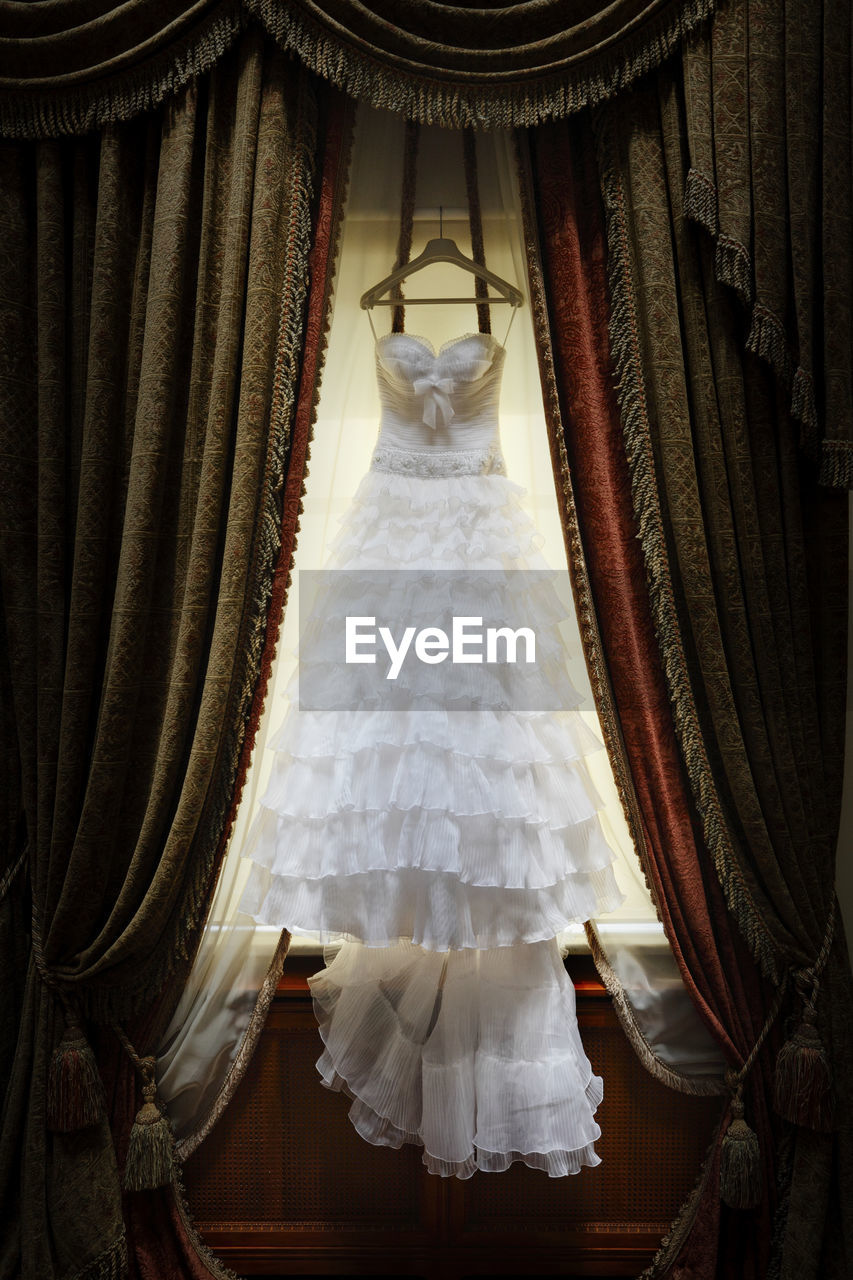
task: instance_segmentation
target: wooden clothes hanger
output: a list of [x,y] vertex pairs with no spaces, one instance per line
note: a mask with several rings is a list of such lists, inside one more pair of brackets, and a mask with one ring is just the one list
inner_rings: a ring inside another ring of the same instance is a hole
[[400,297],[383,298],[382,295],[411,275],[435,263],[451,263],[469,272],[497,290],[500,296],[405,298],[405,306],[433,304],[494,303],[508,303],[516,308],[522,305],[523,296],[518,288],[489,270],[482,264],[462,253],[454,240],[443,236],[441,225],[439,237],[430,239],[417,257],[393,271],[389,275],[366,291],[360,299],[361,308],[368,310],[377,305],[400,306]]
[[[411,120],[407,125],[402,200],[400,242],[398,247],[397,264],[390,274],[366,291],[360,299],[361,307],[369,312],[376,304],[395,307],[395,329],[402,328],[403,305],[477,304],[481,330],[489,332],[488,309],[490,304],[507,302],[515,309],[522,305],[523,295],[517,287],[486,268],[482,240],[482,222],[479,204],[475,139],[472,129],[463,132],[463,151],[474,257],[462,253],[455,241],[443,235],[443,208],[439,208],[439,236],[429,240],[417,258],[409,260],[414,208],[419,126]],[[402,298],[398,285],[411,275],[435,263],[450,263],[474,275],[477,281],[476,297]],[[488,296],[489,285],[499,293],[497,297]],[[391,290],[395,291],[391,298],[382,297]]]

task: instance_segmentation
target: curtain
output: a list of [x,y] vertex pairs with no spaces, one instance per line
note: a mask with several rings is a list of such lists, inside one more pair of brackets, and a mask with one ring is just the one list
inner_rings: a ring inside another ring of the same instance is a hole
[[[522,183],[528,199],[531,302],[539,318],[540,356],[551,430],[561,461],[558,472],[565,524],[577,530],[573,566],[588,621],[586,643],[589,666],[605,673],[597,691],[603,727],[617,774],[627,766],[622,792],[647,879],[684,982],[701,1017],[731,1066],[742,1067],[759,1033],[773,989],[763,981],[724,904],[721,889],[705,854],[702,836],[679,751],[651,619],[614,383],[608,331],[607,247],[589,120],[582,119],[533,131],[523,155]],[[655,1266],[658,1275],[675,1262],[697,1280],[722,1274],[762,1277],[767,1271],[771,1223],[772,1165],[767,1168],[769,1190],[757,1215],[728,1211],[719,1198],[719,1145],[731,1119],[726,1107],[706,1166]],[[749,1112],[765,1149],[773,1149],[773,1129],[766,1102],[769,1075],[765,1062],[749,1080]]]
[[[723,1274],[742,1255],[757,1276],[770,1264],[780,1276],[845,1274],[851,1249],[851,1226],[842,1197],[849,1156],[850,971],[841,926],[832,907],[842,761],[847,576],[845,495],[818,486],[818,466],[800,452],[788,391],[749,349],[734,298],[715,275],[713,247],[686,220],[683,197],[688,173],[684,105],[678,76],[662,71],[653,82],[608,104],[597,116],[596,142],[606,213],[606,239],[593,207],[589,155],[562,124],[533,134],[533,182],[545,278],[544,301],[554,338],[553,371],[546,367],[566,437],[598,626],[611,684],[615,720],[629,753],[650,877],[672,945],[701,1012],[742,1077],[746,1106],[764,1153],[764,1190],[756,1218],[723,1209],[718,1252],[713,1187],[687,1207],[657,1265],[693,1275]],[[775,1023],[761,1044],[761,1025],[779,1006],[773,991],[791,969],[798,994],[785,1008],[797,1021],[800,998],[818,997],[817,1019],[835,1077],[836,1128],[795,1126],[768,1112],[772,1069],[783,1031]],[[766,1256],[767,1213],[776,1209],[772,1261]],[[717,1179],[718,1143],[706,1163],[705,1180]],[[739,940],[723,909],[724,900],[742,936]]]
[[357,98],[424,120],[452,127],[525,125],[572,112],[622,89],[667,57],[716,8],[716,0],[581,0],[529,0],[511,5],[446,4],[435,0],[385,0],[367,7],[356,0],[173,0],[153,5],[144,0],[55,0],[42,12],[17,0],[0,0],[0,129],[24,136],[76,132],[133,115],[156,105],[188,80],[213,66],[251,18],[259,20],[282,47],[293,50],[305,65]]
[[684,218],[683,195],[687,174],[683,96],[679,76],[661,76],[656,84],[608,107],[599,120],[598,146],[607,214],[611,310],[610,337],[619,380],[623,431],[652,614],[682,753],[708,847],[729,907],[765,976],[779,982],[790,969],[797,980],[791,1015],[818,1000],[816,1014],[835,1076],[836,1131],[796,1130],[781,1275],[816,1275],[821,1237],[827,1245],[821,1275],[841,1274],[839,1250],[853,1247],[849,1211],[838,1199],[851,1149],[849,1098],[851,992],[849,959],[834,902],[835,855],[840,808],[844,732],[847,556],[847,495],[818,485],[818,469],[800,452],[787,389],[745,345],[735,298],[716,279],[711,245]]
[[[282,592],[282,526],[291,540],[305,461],[292,430],[303,346],[318,151],[327,127],[313,76],[268,43],[255,27],[208,78],[192,82],[161,111],[77,140],[2,144],[0,314],[3,334],[0,583],[2,602],[3,757],[13,784],[4,812],[0,953],[17,979],[3,984],[0,1055],[6,1092],[0,1139],[0,1197],[11,1224],[3,1234],[2,1276],[112,1276],[123,1272],[125,1246],[117,1164],[106,1113],[129,1128],[130,1068],[109,1069],[110,1022],[126,1028],[144,1053],[174,1006],[203,921],[223,844],[268,641],[270,601]],[[77,1027],[88,1024],[102,1062],[107,1104],[85,1128],[45,1114],[63,1022],[79,1052]]]
[[783,386],[804,447],[818,463],[820,483],[849,486],[853,480],[853,446],[851,369],[853,273],[851,114],[853,110],[853,33],[849,0],[786,0],[785,4],[753,1],[721,6],[706,39],[684,45],[682,122],[687,135],[684,213],[714,239],[714,275],[734,291],[744,315],[743,340],[748,349],[770,364]]

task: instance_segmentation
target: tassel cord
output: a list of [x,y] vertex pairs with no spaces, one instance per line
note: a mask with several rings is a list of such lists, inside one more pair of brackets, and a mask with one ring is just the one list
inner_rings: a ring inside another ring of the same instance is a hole
[[41,981],[62,1010],[64,1025],[62,1036],[50,1059],[46,1095],[46,1125],[51,1132],[74,1132],[99,1123],[105,1114],[105,1098],[103,1085],[95,1057],[84,1030],[83,1021],[75,1000],[57,979],[46,962],[40,925],[35,903],[33,901],[31,940],[32,953]]
[[142,1081],[143,1104],[136,1116],[131,1130],[123,1178],[125,1190],[148,1190],[172,1184],[176,1171],[174,1136],[170,1122],[157,1098],[155,1057],[139,1055],[119,1023],[113,1019],[111,1025]]
[[745,1081],[780,1010],[788,982],[788,975],[784,974],[760,1032],[748,1056],[740,1068],[727,1070],[725,1075],[726,1083],[731,1093],[731,1119],[722,1140],[720,1170],[720,1197],[731,1208],[749,1209],[758,1205],[762,1196],[761,1153],[757,1135],[745,1119],[743,1093]]
[[803,1006],[798,1025],[783,1045],[777,1057],[774,1076],[773,1105],[778,1114],[796,1125],[826,1132],[832,1129],[834,1121],[834,1104],[830,1061],[817,1026],[817,1003],[821,987],[821,976],[831,950],[834,934],[836,899],[833,894],[823,941],[817,956],[811,965],[794,971],[794,982]]

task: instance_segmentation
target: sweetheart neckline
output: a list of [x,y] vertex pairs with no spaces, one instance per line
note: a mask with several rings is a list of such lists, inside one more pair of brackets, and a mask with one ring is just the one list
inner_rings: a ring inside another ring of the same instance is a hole
[[477,331],[471,331],[445,341],[437,349],[433,342],[424,335],[412,333],[408,331],[398,332],[391,331],[376,338],[374,343],[377,347],[388,339],[394,337],[407,337],[424,346],[427,351],[436,359],[446,350],[453,346],[473,337],[484,338],[488,339],[494,347],[505,353],[506,349],[491,333],[484,333]]

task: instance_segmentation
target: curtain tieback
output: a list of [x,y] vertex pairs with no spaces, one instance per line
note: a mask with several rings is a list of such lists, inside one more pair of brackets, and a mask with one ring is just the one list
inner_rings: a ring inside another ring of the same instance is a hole
[[158,1102],[156,1084],[156,1058],[152,1056],[139,1057],[121,1026],[114,1020],[112,1026],[123,1047],[133,1063],[142,1081],[143,1104],[137,1114],[131,1130],[123,1178],[125,1190],[146,1190],[170,1185],[175,1177],[176,1165],[172,1125]]
[[52,1055],[49,1067],[46,1102],[46,1121],[48,1129],[55,1132],[73,1132],[99,1123],[105,1117],[105,1094],[95,1056],[86,1036],[76,1001],[65,991],[48,966],[45,959],[41,931],[35,907],[33,905],[32,928],[32,951],[39,977],[63,1011],[64,1027],[62,1036]]
[[757,1135],[744,1118],[743,1088],[745,1080],[780,1009],[788,978],[787,973],[778,988],[760,1033],[747,1059],[738,1070],[728,1069],[725,1074],[725,1080],[731,1094],[731,1118],[721,1145],[720,1180],[720,1197],[731,1208],[744,1209],[754,1208],[761,1201],[763,1189],[762,1162],[760,1147]]
[[830,953],[834,932],[836,898],[833,894],[824,939],[819,953],[812,966],[794,972],[794,982],[803,1005],[799,1026],[781,1048],[777,1057],[774,1080],[774,1109],[793,1124],[827,1132],[833,1128],[834,1106],[831,1071],[828,1056],[816,1024],[816,1006],[820,988],[820,976]]

